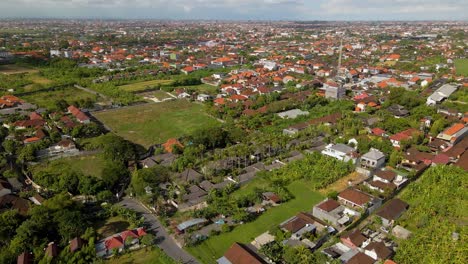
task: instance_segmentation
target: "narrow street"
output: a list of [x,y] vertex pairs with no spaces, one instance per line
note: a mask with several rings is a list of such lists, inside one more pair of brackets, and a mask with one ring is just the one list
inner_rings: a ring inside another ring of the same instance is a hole
[[188,253],[177,245],[176,243],[159,221],[155,215],[146,208],[142,206],[139,202],[131,198],[125,197],[119,204],[125,207],[133,210],[137,212],[142,214],[146,221],[151,227],[150,231],[156,234],[157,241],[156,245],[162,249],[166,254],[175,260],[183,263],[190,264],[197,264],[198,262],[195,258]]

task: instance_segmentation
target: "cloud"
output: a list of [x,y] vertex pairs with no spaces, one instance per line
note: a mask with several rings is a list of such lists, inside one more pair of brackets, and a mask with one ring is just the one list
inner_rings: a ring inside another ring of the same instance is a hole
[[429,0],[0,0],[0,17],[13,16],[40,17],[44,16],[51,17],[100,17],[127,18],[164,18],[229,19],[290,19],[313,20],[318,19],[337,20],[359,20],[364,19],[368,20],[389,19],[393,20],[400,19],[468,19],[468,0],[447,0],[443,1]]

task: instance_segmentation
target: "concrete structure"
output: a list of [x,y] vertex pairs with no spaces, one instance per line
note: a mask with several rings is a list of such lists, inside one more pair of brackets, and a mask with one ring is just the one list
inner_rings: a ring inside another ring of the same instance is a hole
[[284,119],[288,119],[289,118],[294,119],[298,117],[298,116],[307,115],[310,113],[307,111],[303,111],[299,109],[293,109],[291,110],[286,111],[278,113],[277,114],[278,116]]
[[352,159],[353,163],[355,163],[356,159],[353,154],[355,151],[355,149],[349,146],[342,144],[328,144],[325,149],[320,152],[324,155],[326,155],[335,158],[339,160],[347,162]]
[[450,84],[445,84],[438,89],[432,94],[427,98],[426,104],[429,105],[434,105],[439,104],[457,90],[457,86]]

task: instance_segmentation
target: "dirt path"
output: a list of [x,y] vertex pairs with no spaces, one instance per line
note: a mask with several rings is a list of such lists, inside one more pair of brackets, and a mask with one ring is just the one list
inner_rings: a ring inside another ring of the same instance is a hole
[[331,184],[325,188],[318,190],[321,194],[325,195],[333,191],[339,192],[344,190],[345,189],[349,186],[348,182],[351,181],[352,185],[356,185],[361,182],[365,180],[367,177],[363,175],[356,172],[351,172],[350,174],[342,178]]

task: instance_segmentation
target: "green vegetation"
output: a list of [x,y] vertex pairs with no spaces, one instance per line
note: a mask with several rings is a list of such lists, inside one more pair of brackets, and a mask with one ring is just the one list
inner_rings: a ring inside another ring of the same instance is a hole
[[319,202],[324,197],[314,190],[311,186],[310,182],[304,181],[295,181],[286,187],[295,197],[295,198],[277,207],[268,210],[254,221],[237,227],[233,231],[215,236],[211,237],[207,240],[196,246],[187,248],[190,253],[199,259],[203,263],[215,263],[216,259],[222,256],[226,250],[230,247],[232,243],[237,242],[249,243],[257,236],[265,232],[278,225],[290,217],[301,211],[309,211],[313,205]]
[[125,91],[130,92],[138,92],[146,90],[155,88],[156,86],[167,85],[172,83],[174,81],[170,80],[153,80],[149,81],[146,81],[133,83],[125,85],[119,86],[117,87]]
[[199,128],[213,126],[219,123],[214,119],[206,114],[202,105],[191,103],[185,100],[177,100],[168,102],[140,105],[109,111],[95,113],[96,117],[109,127],[116,133],[133,142],[147,147],[157,143],[164,143],[168,138],[178,137],[189,134]]
[[466,76],[464,77],[468,76],[468,59],[459,59],[455,60],[456,73],[459,75]]
[[175,264],[177,263],[168,256],[160,249],[156,247],[152,247],[151,249],[146,248],[120,256],[115,257],[105,262],[111,264]]
[[184,89],[190,93],[191,92],[203,93],[208,94],[216,94],[216,93],[218,89],[216,86],[214,86],[207,84],[200,84],[198,85],[181,86],[176,88],[179,89]]
[[96,230],[97,235],[101,238],[105,238],[128,229],[130,227],[130,223],[127,221],[121,216],[116,216],[94,223],[94,227]]
[[33,168],[34,173],[38,173],[45,170],[54,170],[59,168],[62,170],[66,170],[79,171],[83,174],[100,178],[101,177],[101,173],[107,163],[101,155],[90,155],[88,156],[81,156],[66,158],[59,159],[40,164]]
[[80,105],[92,106],[95,101],[96,103],[96,95],[91,94],[73,87],[68,87],[64,88],[55,89],[52,91],[39,91],[20,97],[28,102],[34,103],[40,107],[43,107],[53,111],[60,110],[59,106],[57,105],[60,100],[65,100],[67,104]]
[[13,65],[0,65],[0,74],[16,74],[29,73],[33,73],[38,72],[38,70],[33,68],[12,64]]
[[[468,217],[468,198],[466,190],[468,186],[468,173],[460,168],[452,166],[439,166],[431,168],[422,175],[421,179],[411,184],[405,189],[401,195],[402,199],[410,204],[410,208],[399,221],[399,224],[413,232],[411,239],[400,241],[398,250],[395,257],[396,263],[466,263],[466,238],[468,234],[468,229],[466,225],[466,220]],[[452,233],[458,233],[460,238],[457,240],[452,239]]]

